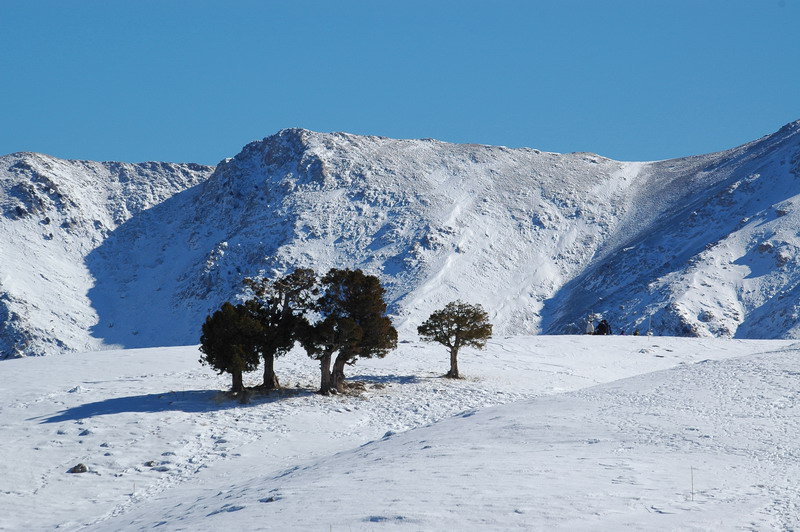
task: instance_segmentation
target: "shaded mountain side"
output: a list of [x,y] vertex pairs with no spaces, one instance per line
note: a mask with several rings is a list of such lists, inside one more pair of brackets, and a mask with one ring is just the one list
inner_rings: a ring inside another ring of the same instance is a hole
[[[242,277],[262,273],[272,276],[303,265],[323,272],[333,266],[360,268],[381,277],[387,289],[392,311],[400,327],[415,327],[421,316],[468,292],[493,311],[500,330],[535,331],[536,319],[526,307],[535,308],[565,278],[570,277],[601,243],[602,232],[577,228],[613,227],[620,215],[611,198],[600,194],[580,203],[574,196],[583,175],[591,172],[596,185],[618,187],[627,177],[626,165],[588,154],[561,155],[485,146],[475,146],[287,130],[247,146],[235,158],[222,162],[208,181],[179,195],[120,227],[88,259],[97,282],[89,295],[101,311],[96,333],[110,343],[139,346],[197,342],[199,324],[208,312],[240,290]],[[554,243],[558,249],[552,257],[538,252]],[[569,227],[572,235],[559,234]],[[494,282],[483,282],[491,274]]]
[[86,294],[94,281],[84,262],[86,255],[103,242],[119,225],[167,199],[177,192],[202,181],[209,176],[213,168],[194,164],[150,163],[134,164],[63,160],[35,153],[17,153],[0,158],[0,318],[0,358],[98,348],[102,344],[88,332],[98,316]]
[[[670,273],[689,265],[699,251],[729,232],[732,212],[739,223],[750,189],[737,185],[735,199],[725,192],[776,156],[784,159],[793,146],[793,127],[728,152],[653,163],[623,163],[584,153],[564,155],[496,147],[286,130],[245,147],[236,157],[221,163],[210,180],[182,195],[183,207],[167,202],[147,212],[149,221],[122,226],[96,253],[130,267],[114,270],[93,262],[92,270],[111,272],[108,281],[96,284],[97,294],[119,291],[121,304],[100,314],[110,322],[131,326],[104,332],[110,342],[141,346],[195,342],[203,317],[225,300],[236,296],[244,276],[260,273],[273,276],[303,265],[323,271],[332,266],[357,267],[380,276],[387,288],[396,325],[409,334],[431,312],[457,297],[486,305],[500,334],[570,331],[590,311],[606,314],[616,325],[631,329],[672,301],[672,288],[647,297],[652,273]],[[732,334],[709,320],[707,330],[665,319],[657,325],[664,334]],[[154,292],[147,279],[175,282],[175,290],[159,287],[157,311],[129,313],[130,308],[147,308]],[[173,239],[167,247],[152,226],[167,228]],[[151,276],[134,272],[143,263],[154,265]],[[193,213],[170,225],[176,210]],[[716,208],[718,203],[741,205],[729,211]],[[614,312],[620,305],[631,309],[628,313]]]

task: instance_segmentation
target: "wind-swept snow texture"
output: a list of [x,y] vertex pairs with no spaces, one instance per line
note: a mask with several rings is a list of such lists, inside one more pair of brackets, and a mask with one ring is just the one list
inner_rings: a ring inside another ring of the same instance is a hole
[[[395,325],[410,332],[433,311],[458,298],[485,306],[499,334],[579,333],[589,312],[604,316],[616,330],[652,329],[656,334],[758,338],[800,337],[799,288],[800,121],[769,136],[724,153],[647,163],[617,162],[586,153],[560,155],[536,150],[320,133],[292,128],[246,146],[236,157],[221,162],[206,181],[207,168],[182,166],[183,180],[144,201],[141,187],[129,187],[122,196],[89,195],[98,200],[85,208],[113,211],[130,201],[152,208],[125,211],[130,218],[122,226],[111,217],[102,231],[84,231],[70,242],[55,215],[17,216],[19,205],[27,211],[23,189],[37,186],[36,175],[19,169],[17,160],[40,159],[65,169],[98,164],[54,161],[43,156],[6,156],[0,165],[3,249],[18,248],[12,261],[2,261],[3,354],[34,354],[99,345],[142,347],[196,343],[201,322],[210,311],[241,293],[243,276],[281,274],[300,266],[326,271],[331,266],[357,268],[380,277],[387,289]],[[76,172],[56,169],[44,175],[56,186],[79,181]],[[103,191],[116,182],[111,171],[95,178]]]

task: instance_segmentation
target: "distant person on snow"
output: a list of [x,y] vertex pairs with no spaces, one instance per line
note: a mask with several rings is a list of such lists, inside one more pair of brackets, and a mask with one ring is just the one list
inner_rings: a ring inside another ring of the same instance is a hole
[[608,335],[612,334],[610,326],[607,321],[603,318],[598,325],[594,333],[596,335]]
[[590,316],[587,321],[586,329],[585,334],[590,334],[590,335],[595,333],[595,328],[593,322],[593,320]]

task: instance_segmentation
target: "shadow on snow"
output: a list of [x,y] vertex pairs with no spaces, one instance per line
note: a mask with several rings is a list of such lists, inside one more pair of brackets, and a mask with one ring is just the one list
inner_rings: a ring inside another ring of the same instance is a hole
[[345,383],[351,384],[355,382],[363,382],[371,384],[411,384],[418,383],[421,379],[420,377],[413,375],[397,375],[393,374],[389,375],[369,375],[359,374],[346,379]]
[[247,404],[242,404],[224,392],[217,390],[185,390],[107,399],[69,408],[50,416],[41,416],[32,420],[41,419],[40,423],[56,423],[68,421],[75,421],[92,417],[125,413],[151,413],[173,411],[179,411],[189,413],[197,413],[255,406],[265,403],[271,403],[290,397],[314,394],[306,390],[278,390],[266,393],[262,392],[255,392]]

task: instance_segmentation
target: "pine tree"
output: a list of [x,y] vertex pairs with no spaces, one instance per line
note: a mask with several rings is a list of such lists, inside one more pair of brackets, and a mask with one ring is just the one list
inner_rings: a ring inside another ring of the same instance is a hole
[[[345,387],[344,366],[355,363],[358,358],[383,357],[397,345],[397,332],[385,314],[384,290],[377,277],[365,274],[360,270],[342,270],[333,268],[321,280],[323,292],[315,307],[320,319],[314,324],[306,323],[302,328],[301,343],[312,358],[321,361],[321,382],[320,393],[327,394],[333,391],[343,391]],[[331,361],[334,355],[333,366],[331,371]]]
[[230,373],[232,377],[232,393],[244,393],[243,372],[256,370],[260,361],[258,344],[260,336],[264,333],[263,328],[256,316],[259,309],[252,301],[235,306],[226,301],[219,310],[208,316],[202,327],[202,331],[200,351],[205,355],[201,357],[200,362],[209,365],[219,373]]
[[457,358],[459,350],[462,346],[469,346],[481,349],[485,347],[486,341],[492,334],[492,326],[488,319],[488,315],[480,305],[471,305],[458,300],[447,304],[444,309],[434,312],[423,324],[418,327],[418,333],[424,341],[437,342],[449,348],[450,354],[450,370],[445,376],[451,378],[459,378]]
[[320,386],[319,393],[325,395],[338,391],[332,380],[331,363],[334,354],[340,351],[354,351],[363,337],[363,331],[352,319],[329,316],[313,324],[306,321],[300,326],[299,340],[309,357],[320,362]]
[[264,370],[262,388],[269,389],[279,388],[280,384],[274,369],[275,358],[286,354],[295,345],[297,328],[301,318],[311,305],[316,289],[316,274],[311,269],[298,269],[292,273],[274,281],[266,279],[245,279],[245,284],[254,294],[254,301],[257,306],[256,316],[263,328],[262,334],[258,341],[258,348],[264,360]]

